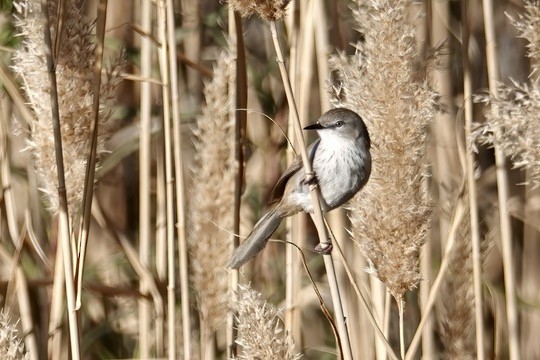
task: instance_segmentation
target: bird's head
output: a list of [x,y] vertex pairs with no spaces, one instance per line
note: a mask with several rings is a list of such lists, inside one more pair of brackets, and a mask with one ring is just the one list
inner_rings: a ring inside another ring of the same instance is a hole
[[364,140],[368,150],[370,147],[370,137],[366,126],[362,118],[355,112],[345,108],[335,108],[324,113],[315,124],[304,127],[304,130],[316,130],[321,138],[330,137],[336,139],[351,140],[356,141],[360,139]]

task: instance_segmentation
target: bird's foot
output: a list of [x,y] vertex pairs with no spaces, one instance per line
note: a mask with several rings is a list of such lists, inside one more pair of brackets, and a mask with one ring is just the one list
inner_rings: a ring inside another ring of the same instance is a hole
[[328,255],[332,252],[333,248],[333,247],[332,243],[328,242],[329,243],[321,243],[317,245],[314,249],[315,252],[322,255]]
[[310,173],[306,173],[305,177],[302,181],[303,184],[308,185],[316,185],[317,181],[314,171]]

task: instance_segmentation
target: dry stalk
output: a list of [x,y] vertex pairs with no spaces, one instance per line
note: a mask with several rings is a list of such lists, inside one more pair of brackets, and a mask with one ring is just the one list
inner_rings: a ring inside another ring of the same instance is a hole
[[167,322],[168,358],[172,360],[176,358],[176,319],[175,275],[175,247],[174,238],[176,221],[174,211],[175,187],[175,181],[173,173],[173,160],[172,147],[173,147],[170,101],[171,90],[170,86],[169,52],[167,38],[167,31],[166,27],[167,21],[166,4],[164,0],[159,0],[157,4],[158,35],[161,45],[159,53],[159,63],[162,86],[162,97],[163,119],[165,164],[166,198],[166,222],[167,256]]
[[[152,100],[151,83],[144,81],[140,81],[140,109],[139,113],[140,121],[139,148],[139,259],[143,266],[148,266],[150,261],[151,225],[151,104]],[[138,301],[139,349],[140,358],[150,358],[150,347],[148,335],[150,334],[150,307],[147,299],[141,299]],[[140,70],[142,78],[150,78],[152,67],[152,42],[148,36],[141,36],[141,68]],[[151,0],[143,0],[141,3],[141,30],[147,34],[151,34],[152,28],[152,5]],[[139,289],[143,294],[147,291],[148,285],[141,281],[139,283]]]
[[[27,279],[21,266],[17,255],[11,255],[2,247],[0,247],[0,256],[5,267],[6,272],[11,280],[8,284],[4,304],[5,307],[0,311],[0,340],[0,355],[10,355],[8,350],[6,354],[1,351],[11,349],[12,355],[18,354],[15,350],[17,344],[19,344],[21,349],[23,348],[21,341],[16,342],[14,338],[11,345],[3,340],[8,340],[10,336],[10,330],[8,316],[6,309],[10,309],[16,301],[19,310],[21,327],[24,335],[24,343],[27,352],[24,359],[33,360],[38,360],[39,352],[35,330],[33,325],[31,304],[28,284]],[[16,297],[10,294],[11,282],[13,282],[16,293]],[[4,334],[4,339],[1,338]],[[11,359],[9,356],[6,359]],[[14,357],[13,359],[20,359]]]
[[[75,312],[76,307],[75,292],[73,281],[73,259],[77,250],[70,242],[73,238],[71,231],[69,214],[75,215],[80,209],[84,191],[84,171],[87,163],[85,155],[89,146],[91,131],[91,124],[95,112],[91,105],[93,100],[92,75],[95,68],[94,54],[93,29],[92,23],[85,19],[71,2],[67,7],[58,6],[63,3],[42,0],[40,7],[37,1],[20,1],[16,4],[20,14],[17,25],[24,38],[22,47],[15,53],[13,70],[23,79],[23,88],[33,111],[35,120],[31,123],[31,138],[27,143],[34,157],[38,179],[51,211],[58,213],[60,238],[64,264],[67,305],[72,356],[77,360],[80,356],[78,325]],[[97,155],[103,152],[105,139],[110,132],[110,114],[105,112],[105,106],[112,98],[117,82],[115,76],[108,76],[99,93],[99,110],[105,135],[97,139]],[[63,40],[52,45],[51,24],[57,40],[64,30],[68,35]],[[58,308],[60,299],[56,297],[52,306]],[[64,11],[69,14],[64,22],[61,18]],[[54,45],[55,58],[51,57]],[[51,9],[52,16],[48,17]]]
[[463,86],[465,126],[466,170],[467,184],[469,196],[470,228],[470,232],[472,247],[472,258],[475,312],[476,354],[477,358],[485,359],[484,331],[483,304],[482,275],[482,265],[480,239],[479,219],[477,199],[477,189],[474,174],[474,155],[470,140],[472,127],[473,115],[472,92],[472,83],[469,58],[469,40],[470,34],[468,22],[468,0],[462,0],[462,41],[463,73]]
[[339,242],[334,239],[333,238],[333,242],[336,246],[339,252],[339,255],[342,261],[342,263],[350,282],[359,300],[367,315],[370,325],[372,326],[378,340],[385,348],[387,352],[387,356],[394,360],[398,359],[392,348],[385,335],[381,329],[373,313],[372,307],[371,307],[366,299],[370,297],[363,294],[368,291],[362,292],[356,281],[353,273],[348,263],[340,246]]
[[74,360],[80,359],[80,349],[79,326],[76,314],[75,291],[73,281],[74,279],[72,259],[74,250],[70,243],[70,227],[67,197],[65,183],[65,174],[63,162],[63,152],[60,128],[60,117],[58,105],[58,95],[56,77],[52,58],[50,54],[51,50],[51,36],[49,26],[47,5],[46,0],[42,0],[42,10],[47,19],[45,34],[47,65],[51,86],[50,90],[55,146],[56,163],[58,178],[58,198],[59,202],[58,217],[58,228],[59,242],[61,243],[65,285],[65,289],[68,317],[71,355]]
[[51,293],[48,330],[49,336],[47,348],[48,348],[48,354],[49,358],[58,358],[61,353],[62,336],[61,325],[62,325],[64,305],[63,306],[64,290],[64,273],[62,264],[63,262],[62,247],[58,245],[55,258],[54,269],[53,285]]
[[[369,271],[376,275],[388,288],[402,312],[405,293],[417,286],[420,279],[419,258],[421,248],[426,239],[431,217],[432,203],[425,186],[425,155],[427,136],[427,127],[433,122],[437,109],[437,95],[426,79],[419,79],[416,67],[421,58],[414,43],[415,28],[407,19],[406,15],[410,2],[406,0],[389,0],[381,2],[372,0],[363,6],[359,3],[356,20],[366,40],[358,45],[358,54],[348,59],[342,56],[334,59],[334,66],[342,81],[337,90],[337,103],[356,111],[364,117],[371,135],[373,144],[372,154],[374,169],[370,180],[361,193],[351,201],[351,220],[353,224],[353,234],[370,266]],[[405,347],[403,336],[400,336],[402,355]],[[400,316],[400,327],[404,327],[402,315]]]
[[[437,298],[440,294],[440,290],[445,276],[450,264],[452,253],[455,245],[457,232],[466,212],[466,207],[465,200],[461,194],[457,199],[453,215],[451,220],[447,237],[445,252],[437,275],[429,292],[429,295],[423,311],[421,320],[417,328],[414,336],[407,350],[404,360],[410,360],[414,358],[421,339],[424,327],[431,315],[431,310],[432,310]],[[460,192],[463,192],[463,187]]]
[[[281,76],[293,118],[296,138],[299,146],[305,172],[307,177],[313,174],[310,162],[307,153],[304,139],[301,130],[301,124],[287,71],[279,42],[276,26],[276,21],[271,21],[270,26],[274,45],[280,70]],[[323,257],[330,287],[337,325],[341,341],[342,341],[341,348],[343,352],[341,355],[345,360],[352,359],[352,355],[348,330],[344,313],[335,270],[331,253]],[[314,212],[313,217],[317,230],[320,244],[323,248],[327,246],[329,238],[327,232],[320,204],[320,195],[318,187],[315,185],[310,187],[310,192],[314,206]]]
[[[228,94],[234,93],[236,97],[230,97],[230,117],[234,114],[235,130],[235,144],[234,155],[235,153],[236,170],[234,188],[234,208],[233,231],[232,240],[234,248],[238,247],[239,241],[237,234],[240,234],[241,204],[242,192],[245,181],[245,165],[244,144],[246,140],[247,112],[239,109],[247,109],[248,93],[246,58],[244,45],[242,19],[239,13],[230,8],[229,11],[229,35],[236,45],[236,74],[235,79],[230,79]],[[232,357],[236,355],[236,348],[234,340],[237,334],[235,322],[235,313],[229,312],[227,322],[227,345],[228,356]],[[230,288],[232,292],[236,292],[238,287],[239,279],[239,274],[238,269],[230,272]]]
[[[312,25],[313,21],[312,12],[308,11],[312,6],[312,1],[307,2],[292,2],[289,8],[291,20],[288,31],[289,37],[289,75],[294,95],[299,100],[299,117],[306,120],[309,106],[302,105],[305,101],[309,101],[310,85],[312,77],[312,68],[311,64],[313,55]],[[295,346],[299,349],[303,347],[302,330],[302,317],[298,306],[299,294],[302,284],[300,257],[295,248],[291,246],[286,246],[285,252],[286,280],[286,288],[285,301],[286,307],[285,326],[295,340]],[[306,240],[307,223],[305,214],[299,214],[298,216],[286,218],[286,240],[303,247]],[[295,147],[296,142],[294,132],[295,124],[288,120],[286,138],[292,142],[292,146],[287,146],[286,151],[287,165],[291,164],[296,156]]]
[[[181,293],[182,319],[184,357],[187,360],[191,357],[191,322],[189,292],[188,263],[186,231],[185,226],[186,213],[185,202],[184,167],[182,149],[182,138],[180,116],[180,104],[175,33],[176,29],[175,22],[175,13],[174,2],[171,0],[166,0],[167,22],[167,34],[171,91],[172,122],[173,128],[175,180],[176,189],[176,206],[177,220],[176,225],[178,240],[179,270]],[[174,271],[174,267],[168,270]],[[174,325],[169,322],[169,326]],[[174,345],[170,342],[169,346]]]
[[[512,232],[508,208],[509,188],[506,170],[506,159],[502,149],[497,141],[494,142],[495,152],[499,212],[500,232],[502,248],[506,305],[509,345],[509,354],[511,360],[519,360],[520,358],[518,327],[518,315],[516,293],[515,271],[513,258],[512,241]],[[493,4],[491,0],[482,0],[484,20],[484,29],[486,41],[486,55],[490,94],[496,100],[499,96],[499,90],[497,86],[499,79],[499,65],[496,51],[497,37],[496,39],[493,11]]]
[[[294,126],[294,131],[306,176],[313,175],[311,164],[308,157],[300,119],[290,80],[279,40],[276,24],[283,16],[288,2],[284,0],[260,0],[255,2],[242,0],[234,0],[229,2],[231,6],[240,12],[244,16],[255,14],[268,21],[270,28],[275,51],[283,85],[289,106],[290,112]],[[345,319],[335,270],[331,254],[323,257],[333,301],[336,320],[341,341],[340,348],[343,352],[341,355],[347,360],[352,358],[349,335]],[[317,230],[320,244],[323,248],[327,246],[329,239],[319,201],[320,195],[318,187],[314,184],[310,189],[314,210],[313,217]]]
[[91,123],[89,131],[91,140],[89,146],[88,157],[86,163],[86,173],[84,181],[84,194],[82,200],[82,212],[83,212],[79,226],[77,249],[77,257],[75,277],[77,286],[76,291],[76,309],[80,309],[81,305],[82,287],[82,279],[91,219],[91,209],[94,190],[95,175],[97,159],[97,154],[100,111],[100,93],[102,77],[103,55],[104,46],[105,28],[107,13],[107,0],[99,0],[97,13],[98,12],[96,24],[96,37],[95,56],[93,72],[93,88],[92,86],[93,100],[92,106],[93,114],[93,120]]

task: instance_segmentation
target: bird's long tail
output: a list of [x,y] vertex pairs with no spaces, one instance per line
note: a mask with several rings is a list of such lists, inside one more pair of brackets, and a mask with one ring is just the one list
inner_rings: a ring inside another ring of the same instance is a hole
[[237,269],[259,253],[266,245],[270,237],[281,223],[282,219],[276,207],[273,207],[270,211],[261,218],[256,224],[250,235],[246,239],[233,253],[229,260],[228,265],[229,268]]

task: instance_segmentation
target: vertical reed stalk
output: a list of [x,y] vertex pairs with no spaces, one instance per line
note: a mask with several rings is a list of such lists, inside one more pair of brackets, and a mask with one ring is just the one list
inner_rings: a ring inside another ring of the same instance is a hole
[[[280,45],[275,21],[269,21],[270,27],[275,50],[276,50],[277,60],[281,75],[290,110],[293,116],[292,119],[295,125],[295,134],[298,142],[304,170],[307,176],[313,176],[311,165],[308,157],[304,139],[301,130],[301,124],[286,67]],[[344,317],[337,279],[331,253],[324,257],[325,266],[332,296],[336,321],[341,342],[341,355],[346,360],[352,359],[351,347],[347,327],[346,320]],[[313,218],[318,232],[320,244],[323,248],[328,246],[328,237],[320,204],[318,187],[316,185],[310,187],[314,210]]]
[[[296,5],[300,14],[298,33],[296,37],[296,58],[290,52],[289,61],[290,65],[296,62],[295,66],[290,66],[289,73],[294,75],[294,81],[291,77],[291,84],[297,88],[292,91],[298,102],[298,110],[300,119],[306,119],[309,115],[313,69],[312,65],[314,52],[313,25],[314,21],[313,14],[313,1],[310,0]],[[289,316],[290,325],[293,337],[296,341],[294,345],[299,348],[303,347],[302,338],[302,318],[298,306],[298,295],[302,285],[302,273],[300,255],[294,247],[286,246],[286,265],[288,269],[287,288]],[[287,219],[290,223],[290,230],[287,238],[302,249],[305,245],[307,236],[307,216],[302,213]],[[296,148],[288,147],[288,164],[294,160],[296,154],[294,149],[297,148],[298,141],[295,135],[295,125],[294,121],[288,121],[287,135]]]
[[166,4],[164,0],[160,0],[157,4],[158,14],[158,32],[161,45],[159,56],[160,70],[162,85],[163,117],[165,157],[166,202],[167,222],[167,276],[168,280],[167,285],[167,314],[168,354],[168,359],[173,360],[176,358],[176,349],[175,294],[175,260],[174,229],[175,225],[174,208],[174,185],[172,144],[171,127],[170,104],[170,92],[167,33],[166,30],[167,23]]
[[[316,53],[319,85],[319,96],[321,103],[321,114],[329,110],[330,110],[330,93],[326,90],[325,82],[328,78],[330,73],[329,60],[331,53],[329,37],[329,29],[328,18],[325,7],[327,2],[321,1],[315,1],[312,9],[312,13],[310,16],[317,20],[313,27]],[[336,224],[336,228],[341,229],[344,224],[345,216],[341,214],[342,221],[341,224]]]
[[97,203],[93,208],[93,215],[97,222],[105,232],[119,244],[125,254],[130,265],[139,278],[141,278],[147,285],[147,291],[152,298],[154,305],[154,310],[158,318],[162,318],[164,305],[160,291],[152,273],[149,268],[142,264],[140,260],[137,252],[125,234],[117,230],[112,222],[103,212]]
[[[298,350],[301,346],[301,317],[296,306],[301,277],[299,276],[300,268],[299,254],[295,248],[291,246],[286,246],[285,253],[285,327],[286,331],[290,333],[295,340],[295,345]],[[302,57],[301,44],[301,23],[300,19],[301,7],[298,2],[293,2],[290,6],[290,24],[288,28],[289,40],[290,45],[289,50],[290,59],[289,76],[293,85],[293,93],[298,99],[300,88],[298,78],[300,59]],[[286,218],[287,240],[298,245],[300,240],[298,235],[300,223],[299,216]],[[287,161],[287,165],[291,164],[295,157],[294,147],[287,146],[286,153]],[[289,140],[294,140],[294,126],[292,122],[288,122],[287,127],[287,136]]]
[[14,79],[6,68],[4,64],[0,64],[0,79],[5,92],[7,93],[19,112],[21,117],[28,126],[34,121],[34,117],[29,108],[26,104],[26,102],[19,90]]
[[429,292],[429,294],[422,317],[407,351],[404,358],[406,360],[410,360],[414,358],[422,336],[423,330],[428,320],[431,315],[431,311],[439,294],[442,283],[449,266],[453,249],[456,241],[456,235],[457,231],[466,211],[466,206],[463,199],[463,193],[458,197],[448,232],[445,251],[438,273]]
[[[518,313],[517,309],[515,271],[514,266],[512,244],[512,232],[508,208],[509,188],[506,170],[506,157],[496,141],[494,141],[498,195],[499,216],[503,263],[505,289],[506,309],[509,340],[510,360],[520,360],[518,329]],[[482,0],[484,19],[484,29],[486,41],[486,56],[489,87],[491,96],[498,99],[498,93],[497,84],[499,80],[499,67],[496,50],[497,41],[495,31],[495,27],[493,15],[493,4],[491,0]]]
[[[247,108],[248,94],[248,90],[246,60],[243,35],[242,19],[239,13],[231,9],[229,11],[229,34],[231,39],[236,45],[236,60],[235,81],[229,83],[229,94],[235,93],[235,97],[231,97],[231,107],[230,114],[234,114],[235,118],[235,140],[234,144],[235,170],[234,194],[233,239],[232,243],[235,248],[239,246],[240,221],[242,190],[244,186],[245,173],[244,164],[245,166],[244,145],[246,138],[247,114],[245,110],[239,110]],[[228,338],[228,348],[229,356],[236,356],[236,347],[234,341],[236,337],[237,333],[234,316],[234,312],[230,312],[227,326]],[[237,292],[239,280],[239,274],[237,270],[231,272],[231,289],[233,293]]]
[[[17,248],[22,247],[22,243],[18,244],[19,232],[19,227],[17,221],[17,203],[11,190],[12,182],[10,166],[10,160],[8,152],[8,124],[5,114],[0,109],[0,183],[4,191],[4,202],[8,231],[12,241]],[[31,359],[38,360],[38,349],[36,337],[32,324],[32,317],[29,290],[25,276],[21,264],[16,264],[10,265],[10,256],[4,256],[4,261],[15,271],[15,275],[17,298],[22,327],[25,334],[25,344]]]
[[[24,336],[24,341],[28,356],[23,360],[39,360],[39,351],[34,327],[32,321],[32,312],[30,300],[28,284],[21,265],[14,262],[19,260],[16,256],[12,257],[4,248],[0,247],[0,257],[4,265],[14,271],[8,274],[8,278],[13,280],[16,293],[16,301],[20,316],[22,328]],[[0,311],[0,321],[1,319],[2,311],[11,308],[14,304],[15,297],[8,294],[12,291],[8,290],[4,302],[3,310]],[[1,351],[6,351],[5,347],[10,345],[0,341],[0,354],[5,354]],[[0,324],[3,334],[6,334],[6,328],[1,326],[5,324]],[[3,338],[2,334],[0,334],[0,338]],[[9,356],[6,360],[10,360]]]
[[[167,253],[167,197],[166,190],[167,184],[165,170],[165,157],[163,131],[161,131],[157,137],[156,146],[157,151],[156,198],[156,251],[156,270],[159,281],[163,284],[166,280],[167,272],[167,263],[166,259]],[[163,340],[164,342],[164,318],[158,316],[156,320],[156,348],[162,350],[164,347]],[[160,126],[163,127],[163,122]]]
[[75,294],[73,281],[72,252],[70,241],[70,230],[67,199],[64,174],[64,165],[61,134],[60,129],[60,120],[55,65],[52,56],[52,52],[50,22],[47,0],[41,0],[41,5],[42,11],[45,17],[44,38],[46,59],[50,85],[51,106],[55,144],[55,156],[57,169],[58,181],[59,215],[59,234],[63,256],[63,264],[65,275],[65,280],[68,318],[71,350],[72,360],[80,360],[79,329],[75,309]]
[[62,264],[63,260],[62,255],[62,247],[57,245],[54,268],[53,285],[51,294],[48,329],[49,338],[47,346],[49,358],[55,359],[60,357],[62,340],[62,333],[61,329],[64,292],[64,273]]
[[404,328],[404,311],[405,303],[403,298],[400,298],[397,305],[398,305],[399,315],[399,331],[400,347],[400,351],[401,359],[405,359],[405,349]]
[[[372,277],[370,278],[371,292],[371,299],[373,306],[372,312],[373,312],[377,319],[379,326],[385,329],[385,316],[386,312],[385,309],[386,287],[379,279]],[[377,360],[383,360],[387,358],[386,349],[380,337],[377,337],[375,343],[375,352]],[[384,331],[386,338],[388,335],[387,331]]]
[[[244,107],[237,107],[235,97],[229,97],[229,121],[235,123],[235,139],[234,146],[236,174],[234,184],[234,193],[233,226],[232,243],[235,249],[239,246],[240,224],[241,189],[239,186],[243,180],[239,178],[240,172],[240,166],[244,167],[238,163],[239,155],[238,150],[240,147],[240,133],[238,119],[237,108],[246,108]],[[227,313],[226,330],[227,358],[236,358],[237,354],[237,349],[236,338],[237,340],[236,310],[232,309]],[[237,44],[238,39],[243,37],[241,31],[239,37],[237,35],[237,29],[241,24],[241,17],[238,24],[235,18],[235,12],[233,8],[229,6],[228,13],[228,35],[231,42]],[[239,278],[239,269],[232,269],[229,273],[229,280],[231,293],[234,294],[238,292]],[[227,94],[231,94],[240,87],[237,81],[238,73],[236,73],[236,78],[230,78],[228,84]],[[238,51],[236,54],[236,65],[238,68]],[[236,115],[233,120],[233,114]]]
[[[432,274],[431,270],[432,264],[432,245],[430,241],[427,241],[422,250],[420,269],[423,280],[420,284],[419,289],[419,301],[421,314],[423,315],[426,307],[429,291],[432,281]],[[434,356],[437,352],[434,341],[433,326],[433,319],[431,316],[422,334],[422,355],[427,358]]]
[[[151,103],[152,99],[151,84],[147,81],[141,81],[140,86],[140,108],[139,112],[140,120],[139,147],[139,260],[144,266],[148,266],[150,261],[151,225],[151,114]],[[147,79],[151,78],[152,64],[152,44],[150,38],[152,31],[152,5],[151,0],[140,0],[141,29],[146,35],[141,37],[141,56],[140,61],[141,65],[140,72],[142,78]],[[150,331],[150,304],[146,298],[138,299],[139,353],[140,358],[150,358],[150,351],[149,335]],[[141,279],[139,283],[139,292],[144,293],[148,291],[148,285]]]
[[[191,355],[191,322],[189,292],[188,265],[187,245],[185,221],[186,217],[185,202],[184,167],[182,149],[182,136],[179,107],[180,103],[177,62],[177,56],[175,36],[176,27],[174,18],[175,14],[174,2],[171,0],[167,0],[167,31],[169,62],[172,115],[174,148],[174,155],[176,195],[176,206],[177,220],[176,225],[178,240],[179,270],[181,293],[182,319],[183,339],[184,359],[188,360]],[[172,266],[169,270],[174,272],[174,262],[172,262]],[[171,283],[174,287],[174,276]],[[171,341],[168,346],[172,346]]]
[[[368,303],[367,298],[369,298],[369,295],[364,295],[360,288],[355,280],[354,275],[350,268],[350,267],[338,242],[333,238],[335,245],[339,252],[340,259],[341,259],[346,273],[353,288],[359,300],[367,315],[369,321],[374,331],[376,336],[384,345],[386,349],[388,357],[394,360],[398,359],[386,337],[378,322],[373,313],[372,308]],[[385,319],[390,318],[385,315]],[[364,286],[365,293],[367,291]],[[389,304],[389,300],[385,302]],[[385,307],[389,309],[389,305]]]
[[472,246],[473,280],[475,304],[476,344],[476,356],[480,359],[485,359],[484,331],[483,310],[482,275],[482,266],[480,236],[476,183],[474,177],[474,156],[471,141],[471,133],[473,117],[472,90],[473,92],[469,56],[469,44],[470,32],[468,18],[468,0],[462,0],[462,18],[461,16],[463,71],[463,87],[465,126],[466,165],[467,183],[469,197],[470,219],[470,231]]
[[86,166],[86,173],[84,183],[84,194],[82,200],[83,215],[80,222],[79,227],[77,248],[76,277],[77,288],[76,291],[76,310],[80,309],[81,305],[82,279],[91,219],[91,211],[94,189],[95,174],[97,159],[97,155],[100,108],[100,96],[105,30],[107,11],[107,0],[99,0],[98,5],[96,27],[96,40],[93,85],[93,121],[90,127],[91,140],[89,146],[89,151]]

